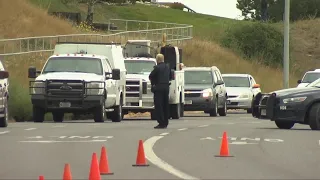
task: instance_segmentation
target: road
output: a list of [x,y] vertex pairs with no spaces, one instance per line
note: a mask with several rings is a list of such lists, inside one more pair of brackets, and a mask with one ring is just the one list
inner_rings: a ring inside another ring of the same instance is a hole
[[[310,130],[309,126],[297,125],[291,130],[279,130],[271,121],[253,119],[250,115],[243,113],[233,113],[223,117],[212,117],[202,114],[193,114],[180,120],[171,120],[168,129],[152,129],[157,123],[147,120],[127,120],[120,123],[107,122],[102,124],[98,124],[91,121],[79,121],[59,123],[11,123],[8,128],[0,128],[0,179],[35,179],[42,175],[47,179],[62,179],[64,164],[69,162],[73,179],[88,179],[92,154],[96,152],[99,158],[102,144],[106,147],[109,160],[110,170],[115,174],[110,176],[102,176],[102,179],[319,179],[320,157],[319,132]],[[136,160],[139,139],[144,140],[144,148],[150,167],[132,167]],[[220,151],[221,138],[224,131],[228,133],[229,151],[234,157],[223,158],[215,157]]]

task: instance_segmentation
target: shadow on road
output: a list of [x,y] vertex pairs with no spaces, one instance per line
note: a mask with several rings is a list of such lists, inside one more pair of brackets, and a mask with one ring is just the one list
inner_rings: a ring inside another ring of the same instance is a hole
[[284,130],[288,131],[312,131],[314,130],[308,129],[297,128],[287,129],[280,129],[275,127],[275,128],[261,127],[259,128],[254,128],[257,129],[272,130],[286,131]]

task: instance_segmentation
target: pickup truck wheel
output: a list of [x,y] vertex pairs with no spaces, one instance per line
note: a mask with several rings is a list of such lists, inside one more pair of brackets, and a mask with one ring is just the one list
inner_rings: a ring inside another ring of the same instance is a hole
[[1,117],[0,120],[0,127],[7,127],[8,125],[9,114],[8,111],[8,105],[6,100],[5,107],[5,108],[3,112],[4,117]]
[[309,112],[309,125],[312,130],[320,130],[320,103],[315,103],[317,104],[312,105],[311,110]]
[[213,117],[217,116],[218,106],[218,100],[216,97],[214,104],[214,106],[212,110],[210,110],[209,114],[211,114],[209,115]]
[[222,116],[226,116],[227,114],[227,105],[225,100],[223,108],[219,108],[218,111],[219,115]]
[[64,114],[63,112],[53,112],[52,114],[54,122],[63,122]]
[[43,122],[44,120],[45,113],[44,109],[34,106],[33,107],[33,118],[34,122]]
[[105,102],[104,100],[103,100],[101,105],[96,108],[94,112],[94,121],[97,122],[104,122],[104,121],[106,117]]
[[121,98],[120,103],[120,105],[115,107],[113,112],[112,113],[111,118],[112,122],[121,122],[121,121],[123,118],[124,117],[122,107],[123,101]]
[[290,122],[287,121],[275,121],[276,126],[280,129],[290,129],[296,124],[293,122],[288,121]]
[[177,104],[171,105],[171,111],[170,109],[172,119],[179,119],[180,117],[181,109],[180,111],[181,107],[181,104],[179,103]]

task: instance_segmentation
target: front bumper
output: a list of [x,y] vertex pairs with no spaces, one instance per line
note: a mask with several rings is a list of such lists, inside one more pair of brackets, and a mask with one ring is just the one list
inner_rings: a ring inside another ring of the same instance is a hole
[[147,97],[126,97],[126,103],[123,107],[123,109],[130,110],[140,110],[138,109],[145,110],[150,110],[154,109],[154,103],[153,96],[149,96]]
[[198,97],[190,97],[186,98],[185,96],[185,101],[184,110],[187,111],[208,111],[213,109],[214,107],[213,97],[208,98]]
[[[47,112],[57,110],[66,112],[85,111],[92,109],[99,106],[103,103],[104,99],[103,95],[92,96],[88,96],[83,98],[78,98],[58,97],[53,97],[41,95],[31,95],[31,101],[34,106],[45,108]],[[63,103],[70,103],[69,106],[64,106],[60,105]]]
[[251,105],[252,99],[246,98],[230,98],[228,99],[227,100],[227,108],[230,109],[250,109],[251,107]]

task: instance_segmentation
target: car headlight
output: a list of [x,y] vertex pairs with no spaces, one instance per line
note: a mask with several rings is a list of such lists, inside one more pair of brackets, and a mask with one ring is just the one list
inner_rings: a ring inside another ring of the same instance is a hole
[[283,103],[287,104],[288,103],[297,103],[305,101],[305,99],[308,97],[296,97],[292,98],[289,98],[283,99]]
[[104,82],[90,82],[86,83],[86,95],[102,95],[104,92]]
[[32,94],[39,94],[37,95],[45,94],[45,82],[43,81],[36,81],[33,83],[32,90]]
[[212,89],[206,89],[202,91],[202,97],[207,98],[208,97],[212,97],[213,96],[213,92]]
[[239,98],[249,98],[249,93],[243,93],[239,95]]

